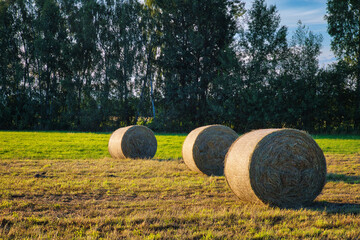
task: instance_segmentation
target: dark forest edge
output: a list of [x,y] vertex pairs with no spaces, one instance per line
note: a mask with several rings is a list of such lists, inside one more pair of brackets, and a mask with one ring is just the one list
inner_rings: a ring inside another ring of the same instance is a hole
[[[350,26],[349,32],[359,35],[359,23],[351,21],[360,15],[357,1],[328,1],[328,13],[329,33],[334,37],[333,48],[338,58],[337,62],[321,69],[318,59],[321,49],[322,36],[315,34],[300,22],[297,30],[290,39],[287,27],[280,25],[280,17],[275,6],[268,6],[264,0],[256,0],[249,11],[245,12],[244,4],[240,1],[208,0],[185,1],[181,0],[150,0],[143,2],[132,0],[109,0],[105,1],[89,0],[7,0],[0,3],[0,130],[30,130],[111,131],[119,127],[134,124],[146,125],[157,132],[188,132],[197,126],[216,123],[229,126],[239,132],[268,127],[292,127],[306,130],[312,133],[360,133],[359,44],[343,41],[338,33],[332,33],[332,26],[340,22]],[[338,19],[347,15],[349,19]],[[351,12],[344,16],[345,11]]]

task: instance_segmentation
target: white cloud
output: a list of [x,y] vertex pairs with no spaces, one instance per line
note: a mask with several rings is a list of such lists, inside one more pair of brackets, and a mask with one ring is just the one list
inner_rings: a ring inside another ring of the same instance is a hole
[[[289,29],[289,36],[291,36],[296,29],[298,21],[301,20],[303,24],[307,26],[312,32],[322,34],[323,38],[323,46],[321,50],[322,52],[319,58],[320,63],[321,67],[336,61],[336,59],[330,48],[330,37],[327,32],[327,23],[324,17],[326,13],[326,4],[327,0],[266,0],[266,5],[276,5],[279,14],[281,18],[281,24],[287,26]],[[254,0],[243,0],[246,4],[246,9],[250,9]]]
[[282,23],[283,24],[289,27],[292,27],[297,25],[298,20],[301,20],[303,24],[307,25],[318,24],[325,24],[326,26],[326,21],[324,20],[324,16],[325,14],[322,8],[314,9],[302,8],[298,8],[296,9],[284,9],[280,11],[279,12],[281,17]]
[[323,67],[329,64],[333,63],[337,61],[336,58],[330,48],[331,47],[327,47],[329,46],[322,48],[322,52],[320,56],[319,57],[319,62],[321,67]]
[[[267,0],[266,3],[268,5],[276,5],[278,11],[281,17],[283,23],[288,26],[296,25],[297,21],[300,20],[304,23],[309,24],[326,24],[324,17],[326,13],[326,0],[318,0],[298,1],[294,0],[290,1],[282,0],[283,1],[273,0]],[[254,0],[245,0],[247,10],[251,8]]]

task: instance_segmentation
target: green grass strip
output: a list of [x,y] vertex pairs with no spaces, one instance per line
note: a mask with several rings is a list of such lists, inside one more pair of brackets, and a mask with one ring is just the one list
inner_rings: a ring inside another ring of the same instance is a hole
[[[111,133],[83,133],[61,132],[31,132],[9,131],[0,131],[0,159],[98,159],[110,156],[107,149],[107,146]],[[325,154],[355,154],[360,153],[360,136],[334,135],[314,135],[315,140],[323,150]],[[182,144],[186,137],[186,134],[156,134],[158,145],[158,149],[155,158],[160,159],[176,159],[181,158],[181,152]]]

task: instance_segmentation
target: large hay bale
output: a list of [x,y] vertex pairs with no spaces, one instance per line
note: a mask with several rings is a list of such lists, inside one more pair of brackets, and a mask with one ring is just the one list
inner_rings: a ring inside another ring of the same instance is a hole
[[148,128],[144,126],[132,125],[134,126],[130,126],[117,129],[111,136],[109,140],[108,146],[109,154],[114,158],[126,159],[124,158],[153,158],[156,152],[157,148],[157,141],[155,137],[153,132]]
[[226,179],[231,189],[241,200],[268,204],[273,206],[286,207],[297,207],[306,205],[312,202],[320,193],[326,181],[326,162],[323,152],[311,136],[301,131],[293,129],[263,129],[250,132],[240,137],[233,143],[228,152],[225,161],[225,173]]
[[238,137],[237,133],[230,128],[225,126],[219,125],[210,125],[197,128],[190,132],[186,138],[183,144],[182,151],[182,155],[185,163],[191,170],[210,175],[215,175],[219,176],[223,175],[224,167],[224,162],[225,156],[228,150],[231,145]]

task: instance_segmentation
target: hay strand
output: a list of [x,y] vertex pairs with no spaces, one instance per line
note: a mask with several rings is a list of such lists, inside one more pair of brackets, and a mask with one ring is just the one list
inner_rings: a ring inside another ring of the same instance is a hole
[[223,175],[224,165],[224,159],[227,152],[232,143],[236,140],[238,136],[237,133],[230,128],[225,126],[219,125],[209,125],[207,126],[199,127],[190,132],[186,138],[183,144],[182,151],[182,155],[185,163],[191,170],[209,175],[214,175],[219,176]]
[[132,125],[134,126],[130,126],[117,129],[111,136],[109,140],[108,147],[109,152],[112,157],[121,159],[130,158],[136,159],[137,158],[153,158],[156,152],[157,148],[157,141],[153,132],[148,128],[144,126]]
[[225,174],[227,182],[234,193],[242,200],[257,203],[263,203],[275,206],[284,207],[297,207],[310,204],[320,193],[325,184],[326,178],[326,162],[323,152],[311,136],[304,132],[293,129],[262,129],[245,134],[235,141],[228,151],[225,162]]

